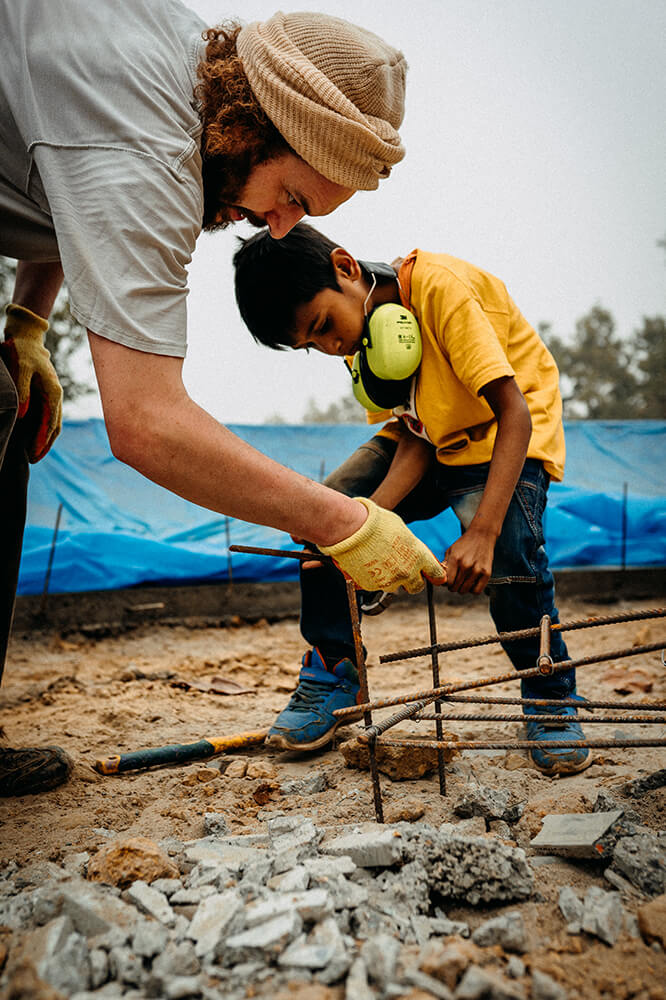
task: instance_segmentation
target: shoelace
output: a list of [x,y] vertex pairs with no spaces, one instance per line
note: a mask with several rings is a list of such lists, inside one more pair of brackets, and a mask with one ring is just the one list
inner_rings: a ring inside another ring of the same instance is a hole
[[314,707],[319,707],[331,690],[333,686],[311,680],[301,680],[289,703],[289,709],[293,711],[307,711]]

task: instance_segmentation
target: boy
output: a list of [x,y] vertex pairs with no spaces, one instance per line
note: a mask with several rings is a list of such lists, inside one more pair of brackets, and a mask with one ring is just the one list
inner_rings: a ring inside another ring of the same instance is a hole
[[[235,255],[236,295],[241,315],[256,341],[276,349],[312,349],[343,358],[359,350],[372,309],[391,301],[414,313],[421,331],[422,359],[401,405],[368,419],[391,420],[327,479],[327,484],[351,496],[368,497],[409,521],[430,518],[451,505],[464,531],[446,553],[447,586],[453,591],[479,593],[487,587],[492,618],[499,632],[537,626],[544,613],[557,622],[553,581],[543,543],[542,522],[549,479],[562,479],[565,452],[557,369],[554,360],[496,277],[452,256],[414,251],[394,267],[361,262],[311,227],[299,223],[286,238],[276,241],[265,230],[244,242]],[[332,710],[355,704],[359,690],[352,633],[343,578],[332,565],[315,564],[301,570],[301,631],[312,648],[304,655],[298,688],[269,731],[269,743],[287,750],[311,750],[328,744],[338,724]],[[574,707],[554,704],[546,708],[526,705],[528,738],[537,742],[583,739]],[[592,762],[588,748],[532,748],[532,762],[546,775],[578,773]],[[575,696],[575,670],[522,681],[522,697],[558,699]],[[539,638],[503,644],[517,670],[536,666]],[[551,654],[555,663],[569,657],[560,633],[552,634]],[[562,717],[556,724],[538,721],[544,713]]]

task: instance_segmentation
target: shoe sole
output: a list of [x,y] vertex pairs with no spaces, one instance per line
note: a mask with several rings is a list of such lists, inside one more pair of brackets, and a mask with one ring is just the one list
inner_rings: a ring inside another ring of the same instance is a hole
[[547,776],[566,776],[582,772],[590,766],[594,761],[593,755],[589,754],[587,758],[581,762],[567,761],[561,761],[554,764],[548,768],[543,767],[536,763],[530,753],[530,759],[533,766],[543,774]]
[[348,716],[338,722],[320,738],[314,741],[307,743],[296,743],[279,734],[272,734],[266,738],[265,745],[273,748],[291,751],[301,751],[305,752],[318,749],[326,745],[332,741],[338,728],[344,725],[348,725],[361,719],[364,713],[360,712],[352,716]]

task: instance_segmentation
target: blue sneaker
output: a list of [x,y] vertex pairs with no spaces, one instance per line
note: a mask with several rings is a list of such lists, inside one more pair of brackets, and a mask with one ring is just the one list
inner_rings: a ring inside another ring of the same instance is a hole
[[338,726],[355,721],[361,714],[338,719],[332,714],[335,709],[352,706],[357,703],[360,688],[356,666],[348,659],[342,659],[332,668],[328,668],[318,649],[315,648],[304,655],[298,685],[287,706],[279,715],[269,731],[266,742],[270,746],[288,750],[301,750],[306,751],[320,748],[330,742]]
[[[583,731],[577,720],[577,709],[573,706],[558,706],[555,700],[553,705],[548,707],[534,706],[525,706],[525,714],[537,716],[534,721],[526,723],[528,739],[534,741],[568,741],[585,739]],[[586,769],[592,762],[592,756],[589,748],[543,748],[535,747],[530,750],[531,760],[541,772],[549,776],[574,774]],[[544,714],[561,716],[561,721],[553,722],[541,722],[537,717]],[[575,697],[583,703],[585,699],[574,694],[568,697]]]

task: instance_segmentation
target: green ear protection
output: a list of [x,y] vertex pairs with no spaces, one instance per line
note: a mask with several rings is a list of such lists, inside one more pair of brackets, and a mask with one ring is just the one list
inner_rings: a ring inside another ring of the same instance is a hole
[[[421,361],[422,355],[422,342],[418,323],[411,311],[396,303],[386,303],[375,308],[365,322],[365,329],[360,350],[355,354],[351,370],[354,397],[368,410],[374,412],[392,408],[406,401],[409,395],[411,380]],[[387,265],[361,263],[376,281],[375,274],[390,270]],[[395,272],[390,268],[391,275],[395,278]]]

